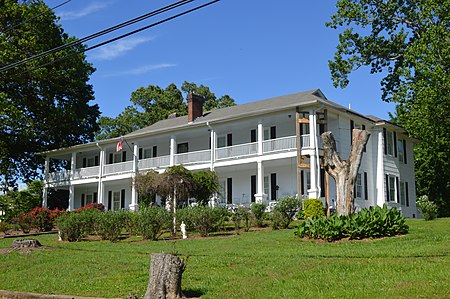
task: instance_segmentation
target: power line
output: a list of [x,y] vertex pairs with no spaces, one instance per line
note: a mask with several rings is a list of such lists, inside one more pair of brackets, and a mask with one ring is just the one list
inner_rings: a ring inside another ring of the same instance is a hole
[[145,14],[135,18],[103,30],[72,42],[59,46],[35,55],[24,59],[21,61],[9,64],[0,68],[0,73],[19,66],[46,56],[53,53],[67,49],[67,48],[75,46],[104,35],[117,30],[157,15],[171,10],[187,4],[196,0],[182,0],[166,6]]
[[30,72],[38,69],[58,62],[81,53],[89,51],[121,39],[137,33],[156,26],[164,23],[174,19],[190,13],[208,6],[220,1],[222,0],[215,0],[204,4],[185,11],[157,22],[151,24],[130,32],[114,38],[110,39],[106,41],[84,49],[76,51],[70,54],[52,61],[42,64],[31,69],[20,72],[11,76],[16,76],[22,74],[26,72]]
[[[6,30],[7,31],[0,32],[0,34],[5,34],[12,30],[16,29],[18,27],[22,26],[22,25],[31,21],[43,15],[49,11],[45,11],[32,17],[21,22]],[[72,1],[73,0],[68,0],[50,9],[52,11]]]

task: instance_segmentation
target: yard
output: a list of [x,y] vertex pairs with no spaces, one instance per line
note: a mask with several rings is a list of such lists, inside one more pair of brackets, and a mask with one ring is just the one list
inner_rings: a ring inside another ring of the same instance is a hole
[[103,297],[125,297],[129,295],[144,295],[149,277],[149,257],[152,252],[175,252],[188,257],[187,268],[183,276],[183,292],[190,297],[215,298],[418,298],[450,298],[450,218],[432,221],[408,220],[410,234],[403,236],[376,240],[356,241],[346,241],[331,243],[300,240],[294,236],[293,230],[265,230],[203,238],[173,241],[143,241],[139,238],[129,238],[113,244],[108,241],[58,242],[55,234],[36,237],[47,248],[26,254],[16,252],[6,253],[14,239],[0,239],[0,289],[51,294],[64,294]]

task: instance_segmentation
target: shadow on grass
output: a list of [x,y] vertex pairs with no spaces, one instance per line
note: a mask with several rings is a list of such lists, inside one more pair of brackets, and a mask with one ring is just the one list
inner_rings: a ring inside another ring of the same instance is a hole
[[185,289],[181,291],[186,298],[199,298],[203,295],[205,294],[202,290],[198,289]]

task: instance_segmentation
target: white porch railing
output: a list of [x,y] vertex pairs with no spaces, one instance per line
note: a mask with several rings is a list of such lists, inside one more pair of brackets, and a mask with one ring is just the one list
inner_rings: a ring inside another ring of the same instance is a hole
[[280,151],[287,150],[296,149],[296,136],[287,136],[289,137],[285,137],[263,141],[263,153],[271,152],[276,151]]
[[94,167],[80,168],[79,168],[75,170],[73,179],[77,179],[84,178],[94,177],[99,175],[99,166],[92,166]]
[[59,183],[64,181],[68,181],[70,180],[71,172],[70,170],[62,170],[62,171],[50,173],[48,175],[48,182],[54,182]]
[[139,160],[138,164],[138,168],[141,169],[148,169],[152,168],[169,166],[170,164],[170,156],[166,155],[168,156],[162,156],[151,158]]
[[256,142],[252,143],[248,143],[239,145],[224,147],[216,149],[216,160],[241,157],[253,155],[257,154],[258,150],[258,144],[259,143]]
[[175,164],[180,164],[199,163],[210,162],[211,160],[211,150],[204,150],[200,151],[197,151],[178,154],[175,154]]
[[310,146],[310,134],[304,134],[306,135],[301,135],[301,148],[309,148]]
[[104,175],[121,173],[129,172],[133,171],[133,161],[127,161],[125,162],[109,164],[108,164],[104,166]]

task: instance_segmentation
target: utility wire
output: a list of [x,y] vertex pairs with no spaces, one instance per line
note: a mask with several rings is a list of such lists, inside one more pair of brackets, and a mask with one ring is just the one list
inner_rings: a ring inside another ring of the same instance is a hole
[[146,19],[182,6],[194,1],[196,0],[182,0],[166,6],[153,11],[135,18],[103,30],[72,42],[56,47],[20,61],[4,66],[0,68],[0,73],[27,63],[38,59],[53,53],[64,50],[70,47],[78,45],[95,38],[102,36],[106,34],[125,27],[136,23]]
[[[43,15],[49,11],[45,11],[41,13],[30,18],[25,20],[2,32],[0,32],[0,34],[5,34],[12,30],[16,29],[18,27],[22,26],[22,25],[31,21]],[[73,0],[68,0],[50,9],[52,11],[72,1]]]
[[174,19],[190,13],[208,6],[220,1],[222,0],[215,0],[204,4],[175,15],[162,20],[140,28],[136,30],[130,32],[95,45],[75,52],[65,56],[40,65],[35,67],[31,69],[20,72],[11,76],[16,76],[22,74],[26,72],[30,72],[57,62],[64,60],[68,58],[87,51],[92,50],[110,43],[137,33],[164,23]]

